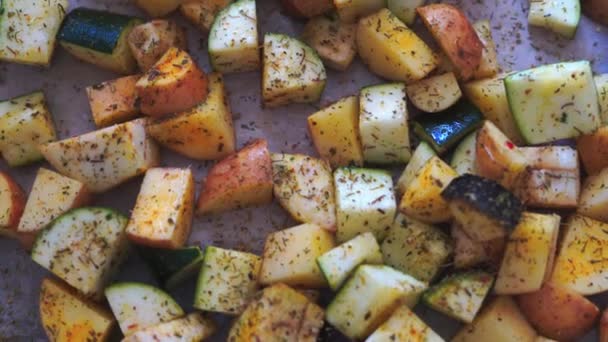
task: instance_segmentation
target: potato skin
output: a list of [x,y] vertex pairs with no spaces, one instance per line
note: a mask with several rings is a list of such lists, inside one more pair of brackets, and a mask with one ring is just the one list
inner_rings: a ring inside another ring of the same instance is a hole
[[138,95],[140,100],[139,104],[141,112],[149,116],[158,117],[187,110],[193,107],[206,99],[208,91],[208,83],[206,74],[198,67],[192,58],[184,51],[172,46],[157,63],[140,78],[136,85]]
[[590,175],[596,174],[606,167],[608,167],[608,126],[605,126],[598,129],[596,132],[579,137],[577,144],[577,149],[580,155],[581,160],[586,172]]
[[281,4],[286,14],[298,18],[311,18],[325,13],[333,9],[333,0],[281,0]]
[[599,322],[598,333],[599,331],[599,342],[608,342],[608,309],[605,309],[603,312]]
[[539,333],[549,338],[561,341],[575,340],[581,337],[592,328],[599,314],[599,309],[591,302],[581,295],[575,292],[551,283],[547,283],[538,291],[518,296],[517,301],[522,312]]
[[25,207],[26,200],[26,196],[21,188],[11,176],[4,172],[0,172],[0,176],[4,181],[6,187],[0,188],[0,190],[4,190],[10,192],[9,208],[0,207],[0,209],[9,209],[8,215],[6,217],[2,216],[4,221],[0,223],[0,228],[6,228],[14,230],[18,224],[21,216]]
[[141,70],[145,71],[151,68],[163,55],[172,46],[183,50],[187,50],[187,41],[185,29],[174,22],[169,20],[156,19],[144,24],[139,25],[134,28],[129,35],[128,39],[129,47]]
[[457,73],[461,80],[465,81],[472,78],[481,63],[483,51],[483,44],[479,38],[475,30],[463,12],[454,6],[446,4],[433,4],[417,8],[417,12],[425,24],[455,67]]
[[581,3],[583,12],[593,20],[603,25],[608,25],[608,2],[604,0],[583,0]]

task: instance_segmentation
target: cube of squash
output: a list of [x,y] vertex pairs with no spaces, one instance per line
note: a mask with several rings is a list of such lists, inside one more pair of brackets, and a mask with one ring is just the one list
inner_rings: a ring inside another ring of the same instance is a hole
[[134,242],[154,247],[175,249],[183,246],[190,234],[195,195],[193,174],[190,169],[168,168],[151,168],[146,173],[135,206],[131,213],[131,217],[126,229],[127,235]]
[[496,281],[494,290],[498,294],[510,295],[533,292],[540,289],[545,280],[549,278],[553,268],[553,264],[559,231],[560,218],[557,214],[549,215],[524,212],[519,223],[508,239],[504,256]]
[[580,215],[573,215],[565,225],[561,244],[555,262],[553,273],[550,281],[555,284],[563,286],[584,295],[591,295],[603,292],[608,289],[608,270],[605,266],[605,260],[608,260],[608,224]]
[[136,83],[136,87],[139,100],[139,107],[142,113],[149,116],[158,117],[190,109],[207,98],[208,86],[206,75],[187,52],[171,46],[166,52]]
[[0,229],[6,229],[15,230],[23,213],[26,199],[26,196],[21,188],[11,176],[6,173],[0,171]]
[[180,11],[183,16],[198,28],[204,32],[208,32],[217,14],[224,8],[232,2],[232,0],[184,0],[180,6]]
[[604,168],[608,167],[608,126],[603,126],[596,131],[590,134],[582,135],[577,142],[577,149],[586,172],[590,175],[598,174]]
[[429,46],[387,9],[385,8],[360,20],[357,29],[357,47],[359,55],[365,64],[376,74],[390,80],[409,82],[413,82],[421,79],[428,75],[438,64],[438,58]]
[[507,296],[499,296],[490,303],[476,318],[472,323],[463,327],[452,340],[454,342],[481,342],[490,341],[499,342],[522,341],[534,341],[537,335],[534,329],[526,320],[514,300]]
[[197,206],[197,213],[201,215],[218,213],[250,206],[266,204],[272,201],[273,184],[272,179],[272,164],[268,147],[267,141],[259,139],[252,142],[239,151],[230,155],[216,164],[209,172],[201,190]]
[[176,152],[193,159],[206,160],[215,160],[223,158],[234,152],[236,148],[236,141],[228,95],[225,88],[223,76],[218,73],[208,75],[209,87],[209,93],[207,99],[188,111],[182,112],[168,118],[152,121],[147,128],[150,135],[161,144]]
[[37,145],[48,143],[56,140],[56,133],[51,114],[48,109],[44,94],[40,92],[36,92],[0,102],[0,152],[2,156],[10,166],[19,166],[40,160],[42,157]]
[[421,282],[410,276],[395,270],[387,266],[371,265],[363,265],[358,267],[354,274],[344,285],[328,306],[326,311],[327,321],[349,338],[360,340],[366,338],[392,314],[395,309],[401,305],[405,305],[411,308],[416,304],[420,295],[427,287],[426,283]]
[[146,119],[139,119],[132,121],[91,132],[78,136],[40,146],[40,151],[51,165],[62,174],[82,182],[91,191],[96,193],[108,190],[130,179],[143,173],[148,169],[159,164],[159,155],[158,148],[146,133]]
[[139,109],[137,106],[137,94],[135,86],[141,75],[132,75],[94,85],[86,88],[89,103],[94,121],[97,127],[104,127],[133,119],[139,114]]
[[129,47],[133,56],[139,65],[140,70],[146,71],[152,67],[166,52],[169,48],[174,47],[184,50],[187,50],[187,39],[185,29],[172,21],[163,19],[157,19],[146,23],[135,26],[129,34],[128,39]]
[[363,166],[363,152],[361,142],[359,136],[359,105],[357,97],[351,96],[342,99],[335,103],[308,117],[308,128],[317,151],[321,158],[328,160],[330,164],[333,168],[352,165]]
[[318,257],[335,247],[334,236],[329,232],[314,224],[303,224],[298,226],[273,233],[268,236],[265,243],[259,279],[260,283],[267,284],[282,283],[293,286],[324,287],[327,283],[316,261]]
[[441,193],[458,174],[448,165],[439,158],[433,155],[427,162],[418,172],[407,188],[401,199],[399,206],[399,211],[414,219],[429,223],[437,223],[447,221],[451,218],[450,210],[446,201],[441,197]]
[[111,312],[96,303],[84,298],[80,295],[72,288],[60,281],[52,278],[45,278],[42,282],[39,301],[39,312],[42,325],[50,341],[84,341],[88,340],[97,341],[107,341],[115,323],[114,317]]
[[277,284],[272,286],[265,288],[257,298],[249,304],[244,312],[236,321],[230,330],[227,341],[232,342],[247,342],[256,340],[263,341],[290,341],[315,342],[323,323],[324,313],[322,309],[297,291],[283,284]]
[[383,170],[356,168],[339,168],[334,173],[334,183],[336,187],[336,200],[337,230],[336,237],[339,242],[344,242],[351,239],[360,233],[372,232],[379,241],[383,240],[393,221],[396,211],[396,205],[391,174]]
[[44,168],[40,168],[36,176],[23,213],[17,229],[21,233],[34,235],[45,227],[57,217],[71,209],[85,205],[88,201],[90,197],[90,193],[83,183]]
[[403,305],[395,310],[386,322],[379,326],[365,341],[370,342],[401,341],[411,341],[415,339],[428,342],[443,342],[444,340],[423,321],[407,306]]
[[319,56],[328,67],[339,71],[344,71],[351,65],[356,53],[356,24],[341,23],[336,17],[319,16],[309,20],[303,30],[302,36],[302,40],[316,50]]
[[598,174],[588,177],[583,186],[580,197],[580,204],[577,211],[581,214],[594,219],[605,222],[608,222],[608,190],[607,186],[608,182],[608,167],[599,172]]

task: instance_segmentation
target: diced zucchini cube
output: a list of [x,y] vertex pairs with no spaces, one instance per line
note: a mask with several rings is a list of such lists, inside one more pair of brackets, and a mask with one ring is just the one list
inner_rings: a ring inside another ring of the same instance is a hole
[[383,257],[376,239],[372,233],[368,232],[362,234],[327,252],[317,259],[318,264],[330,287],[334,291],[338,289],[354,269],[361,264],[383,264]]
[[364,339],[386,320],[398,306],[404,304],[411,308],[416,304],[421,293],[427,288],[426,284],[410,276],[395,270],[387,266],[363,265],[358,267],[352,277],[347,281],[327,308],[326,313],[326,320],[348,337],[354,339]]
[[273,233],[268,236],[265,243],[259,280],[263,284],[272,284],[281,282],[286,284],[295,286],[318,287],[325,287],[327,283],[316,261],[317,258],[333,248],[335,244],[333,235],[325,229],[313,224],[304,224]]
[[42,159],[42,155],[38,149],[38,145],[48,143],[56,140],[56,133],[51,114],[48,109],[43,92],[35,92],[30,94],[3,101],[0,102],[0,152],[2,156],[10,166],[21,166]]
[[408,115],[406,100],[405,85],[401,83],[394,83],[362,88],[360,95],[360,109],[359,128],[364,158],[366,162],[381,164],[404,163],[408,161],[411,155],[409,138]]
[[392,176],[387,171],[374,169],[354,168],[339,168],[334,173],[334,181],[336,188],[336,207],[338,227],[336,237],[339,242],[344,242],[362,233],[372,232],[379,241],[383,240],[394,219],[396,211],[396,203],[393,188]]
[[453,249],[449,237],[438,228],[422,222],[414,220],[402,215],[398,215],[381,245],[381,250],[386,264],[396,269],[412,276],[422,281],[429,282],[434,278],[445,264]]
[[193,306],[201,310],[219,312],[230,314],[238,314],[242,312],[258,289],[257,279],[261,264],[261,257],[248,253],[208,246],[205,250],[205,254],[198,282]]
[[201,266],[204,255],[199,246],[191,246],[178,249],[166,249],[152,248],[143,246],[139,246],[138,250],[141,257],[152,269],[165,288],[170,289],[175,288],[176,286],[200,271]]

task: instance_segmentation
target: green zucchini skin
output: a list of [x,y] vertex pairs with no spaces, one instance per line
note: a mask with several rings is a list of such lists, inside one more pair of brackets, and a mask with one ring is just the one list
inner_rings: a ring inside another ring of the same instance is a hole
[[190,276],[194,275],[195,271],[198,271],[203,259],[203,254],[201,248],[197,246],[192,246],[174,250],[154,248],[139,246],[138,249],[139,254],[152,269],[162,283],[168,288],[174,287],[178,283],[175,281],[180,281]]
[[474,210],[494,220],[501,226],[505,228],[512,229],[517,225],[520,220],[524,207],[521,201],[514,195],[498,183],[489,179],[470,174],[465,174],[454,179],[443,191],[441,195],[447,202],[456,201],[467,205]]
[[455,145],[463,138],[470,133],[480,127],[483,122],[483,117],[479,109],[467,101],[463,100],[445,111],[435,114],[424,114],[418,119],[413,121],[414,132],[420,139],[428,143],[440,154],[446,151]]
[[107,54],[112,54],[118,44],[124,30],[128,28],[134,20],[140,21],[134,17],[97,10],[85,8],[77,8],[70,12],[66,17],[58,36],[59,40],[62,42],[68,43],[99,52]]

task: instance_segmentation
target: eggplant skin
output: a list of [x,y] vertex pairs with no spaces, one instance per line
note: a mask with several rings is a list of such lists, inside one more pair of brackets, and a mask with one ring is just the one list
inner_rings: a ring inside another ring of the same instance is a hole
[[497,221],[499,225],[505,228],[512,229],[518,224],[524,209],[523,203],[512,193],[495,181],[485,178],[470,174],[466,174],[452,180],[448,186],[442,191],[441,195],[446,201],[451,202],[458,201],[468,205],[472,210],[476,210],[480,213]]

